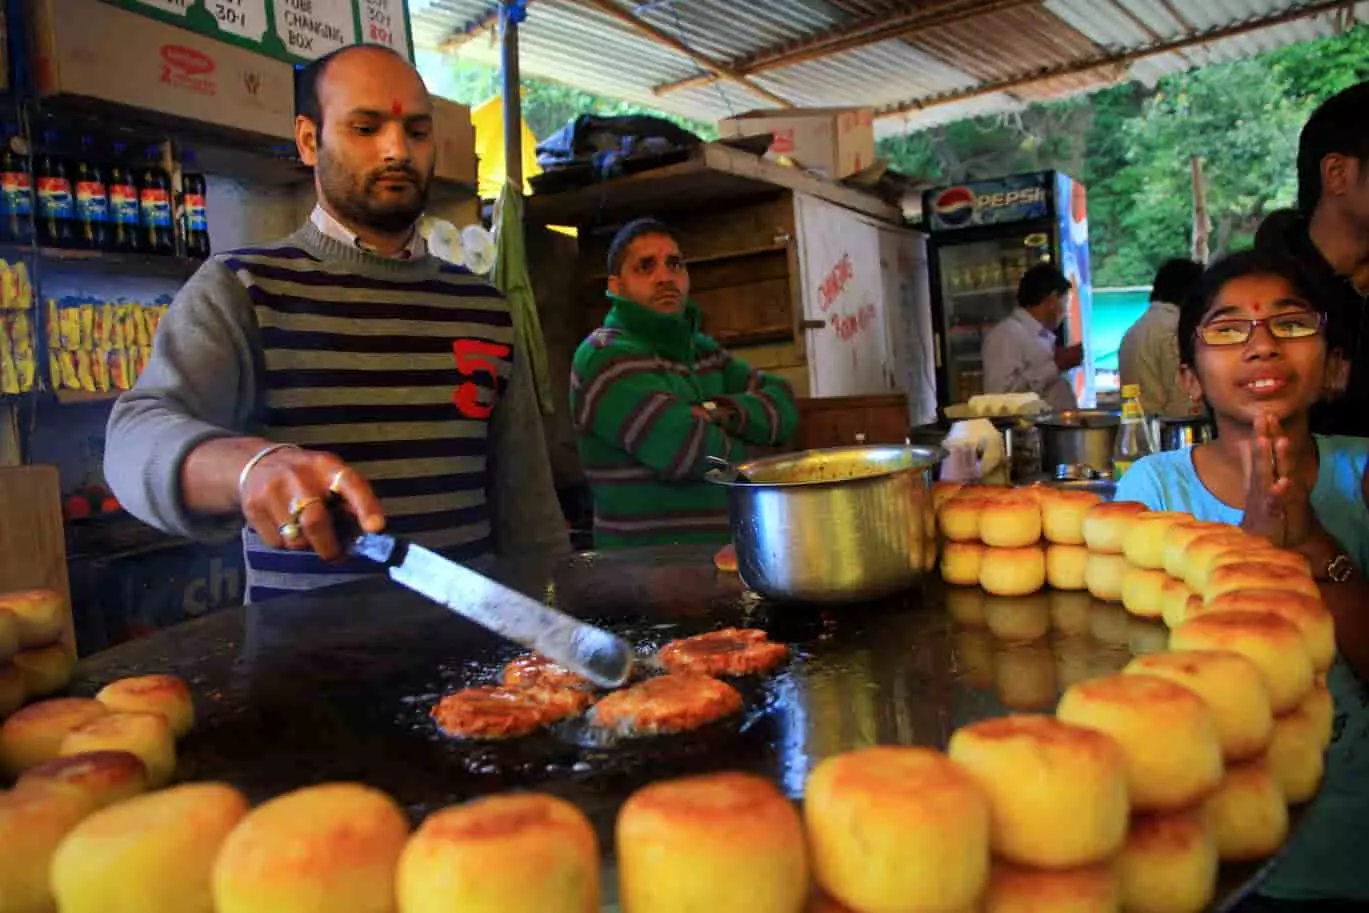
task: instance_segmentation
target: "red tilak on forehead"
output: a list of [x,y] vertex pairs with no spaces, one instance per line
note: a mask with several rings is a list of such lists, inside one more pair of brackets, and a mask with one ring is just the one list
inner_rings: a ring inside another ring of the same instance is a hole
[[399,99],[393,99],[391,107],[391,113],[393,117],[399,117],[403,112],[403,108]]
[[1259,303],[1255,303],[1252,307],[1253,312],[1258,315],[1262,312],[1262,307]]

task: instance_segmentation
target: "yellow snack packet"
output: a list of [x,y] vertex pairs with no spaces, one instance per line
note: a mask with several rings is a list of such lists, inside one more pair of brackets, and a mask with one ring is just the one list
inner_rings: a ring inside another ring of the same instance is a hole
[[63,351],[59,353],[62,388],[72,390],[80,390],[81,388],[73,352]]
[[135,334],[130,338],[130,345],[136,344],[141,347],[149,346],[150,342],[147,331],[147,326],[143,317],[144,306],[138,303],[130,305],[130,319]]
[[81,337],[80,314],[76,306],[59,307],[60,341],[60,348],[65,351],[72,352],[80,349]]
[[107,348],[101,348],[96,350],[91,361],[91,371],[94,379],[95,389],[99,392],[107,392],[111,390],[111,383],[109,361],[111,351]]
[[17,306],[24,310],[32,310],[34,298],[32,284],[26,264],[21,260],[11,267],[16,283],[16,293],[18,300]]
[[0,332],[0,393],[11,395],[16,395],[21,392],[16,365],[12,355],[10,342],[7,333]]
[[58,390],[62,388],[62,377],[60,359],[58,350],[54,349],[49,349],[49,381],[51,390]]
[[131,388],[132,380],[129,370],[129,360],[127,350],[122,348],[112,349],[109,358],[109,366],[111,383],[115,389],[125,391]]
[[0,260],[0,310],[10,310],[17,309],[17,285],[12,270],[7,262]]
[[82,303],[78,309],[81,328],[81,342],[79,347],[81,350],[92,351],[96,346],[94,326],[95,305],[90,303]]
[[47,346],[50,351],[56,351],[62,348],[61,339],[60,313],[56,298],[49,298],[46,302],[46,330]]

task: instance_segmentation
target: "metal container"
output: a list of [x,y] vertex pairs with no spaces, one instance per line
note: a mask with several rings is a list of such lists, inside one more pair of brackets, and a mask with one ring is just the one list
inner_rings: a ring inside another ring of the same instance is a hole
[[1215,436],[1215,429],[1210,419],[1206,416],[1193,416],[1191,417],[1163,417],[1159,419],[1159,443],[1163,451],[1179,450],[1211,441]]
[[1041,436],[1041,467],[1043,472],[1053,476],[1060,465],[1083,466],[1098,471],[1111,470],[1113,448],[1120,425],[1120,414],[1114,411],[1099,409],[1060,410],[1035,421]]
[[741,578],[751,589],[773,600],[819,603],[855,602],[890,595],[920,582],[928,562],[935,562],[935,538],[931,497],[932,469],[947,455],[939,448],[923,446],[858,446],[807,451],[748,462],[737,467],[751,482],[730,482],[710,474],[710,481],[728,487],[732,531]]

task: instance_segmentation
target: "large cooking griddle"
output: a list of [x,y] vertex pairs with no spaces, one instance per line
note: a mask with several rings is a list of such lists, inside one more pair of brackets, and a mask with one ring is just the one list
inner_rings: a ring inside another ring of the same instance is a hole
[[[503,789],[539,789],[573,801],[589,815],[611,860],[614,816],[628,794],[650,781],[696,772],[739,769],[767,775],[796,800],[813,765],[830,755],[874,744],[914,744],[944,749],[952,731],[965,723],[1014,711],[1002,698],[1018,703],[1003,670],[1038,667],[1049,658],[1086,656],[1095,675],[1122,668],[1131,654],[1125,647],[1056,634],[1030,645],[998,642],[986,629],[958,625],[946,612],[940,584],[877,603],[823,609],[769,604],[745,591],[735,576],[714,571],[711,549],[679,547],[579,555],[557,562],[501,562],[491,570],[497,579],[628,637],[646,658],[665,641],[730,625],[761,627],[793,649],[792,661],[770,677],[735,680],[745,699],[744,713],[688,734],[636,740],[607,740],[577,720],[507,743],[466,743],[446,737],[433,725],[427,711],[443,693],[493,681],[518,649],[381,578],[210,615],[83,660],[72,693],[92,694],[104,683],[126,675],[169,671],[187,678],[197,698],[198,725],[181,746],[181,777],[232,783],[256,803],[302,785],[333,780],[363,781],[395,796],[415,821],[445,805]],[[1231,909],[1258,874],[1257,865],[1225,868],[1220,910]]]

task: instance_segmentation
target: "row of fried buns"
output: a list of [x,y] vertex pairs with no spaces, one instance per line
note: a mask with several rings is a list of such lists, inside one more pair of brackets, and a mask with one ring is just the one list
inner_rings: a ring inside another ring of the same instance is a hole
[[67,633],[67,613],[65,601],[60,594],[46,588],[0,593],[0,721],[30,700],[57,693],[68,685],[75,665],[75,657],[63,639]]

